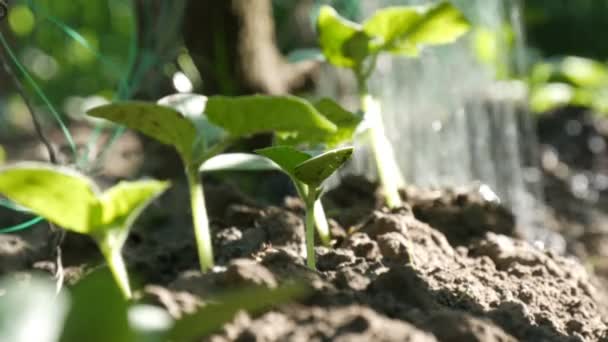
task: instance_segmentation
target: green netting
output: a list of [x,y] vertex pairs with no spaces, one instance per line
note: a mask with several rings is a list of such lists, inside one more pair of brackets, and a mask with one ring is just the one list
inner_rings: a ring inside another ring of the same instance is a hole
[[[86,144],[83,153],[79,153],[67,123],[73,113],[66,113],[66,100],[77,97],[82,98],[100,97],[110,100],[123,100],[131,97],[149,70],[159,65],[164,56],[159,55],[159,50],[166,46],[165,41],[176,40],[171,36],[179,26],[184,1],[149,1],[136,11],[134,2],[127,0],[23,0],[11,1],[9,13],[0,25],[0,45],[5,51],[15,75],[20,78],[28,93],[29,101],[35,104],[40,111],[36,113],[44,117],[45,121],[60,128],[76,166],[82,170],[87,170],[90,165],[101,162],[110,148],[124,131],[124,127],[114,127],[110,133],[110,139],[98,156],[98,160],[88,160],[88,151],[93,147],[106,128],[99,123],[95,126]],[[43,219],[38,217],[12,227],[1,228],[0,233],[14,232],[29,228]],[[138,28],[138,23],[164,24],[142,33]],[[0,206],[17,211],[25,211],[8,201],[0,200]]]

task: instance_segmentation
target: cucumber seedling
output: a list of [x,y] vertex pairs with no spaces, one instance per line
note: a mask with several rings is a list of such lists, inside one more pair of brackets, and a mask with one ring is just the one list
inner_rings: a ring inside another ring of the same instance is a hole
[[[202,95],[184,94],[177,94],[161,99],[158,104],[139,102],[125,102],[107,105],[95,108],[87,113],[92,116],[106,119],[138,131],[164,144],[174,146],[183,161],[189,186],[195,236],[197,245],[200,265],[203,272],[214,265],[211,237],[202,184],[199,173],[204,167],[205,162],[222,154],[236,139],[258,133],[273,132],[288,136],[321,135],[336,132],[338,128],[312,105],[305,100],[290,96],[250,96],[232,97],[214,96],[208,98]],[[225,168],[230,168],[229,162]],[[216,166],[219,159],[215,159]]]
[[[272,147],[256,150],[255,152],[271,160],[279,166],[281,170],[287,174],[293,182],[301,199],[302,199],[305,205],[305,220],[307,264],[311,269],[316,269],[314,246],[314,235],[316,222],[326,222],[325,215],[320,200],[322,193],[322,183],[345,163],[350,157],[353,151],[353,147],[345,147],[331,150],[314,157],[307,153],[298,150],[290,146],[274,146]],[[322,216],[322,220],[318,219]],[[325,227],[322,229],[329,229]]]
[[152,200],[165,191],[170,186],[168,182],[149,180],[130,182],[122,182],[103,192],[86,176],[68,168],[32,162],[24,162],[0,168],[0,193],[12,201],[31,210],[32,212],[65,229],[92,237],[98,246],[118,286],[126,298],[131,298],[131,292],[127,271],[122,257],[121,251],[133,223]]
[[375,160],[379,178],[388,207],[397,207],[402,205],[398,190],[403,184],[402,178],[396,163],[392,146],[385,134],[381,114],[380,104],[371,95],[368,88],[368,80],[375,69],[378,57],[382,53],[410,57],[417,57],[424,46],[446,44],[454,41],[469,30],[470,24],[459,10],[447,1],[429,6],[402,6],[388,7],[377,11],[361,24],[350,21],[340,16],[332,7],[325,5],[320,8],[317,24],[320,45],[325,59],[335,66],[349,68],[356,77],[361,108],[365,113],[365,120],[368,124],[371,147]]

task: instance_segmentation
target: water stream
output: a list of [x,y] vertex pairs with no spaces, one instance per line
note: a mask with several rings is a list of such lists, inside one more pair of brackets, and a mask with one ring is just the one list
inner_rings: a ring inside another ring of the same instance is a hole
[[[372,93],[381,99],[387,133],[395,148],[397,160],[406,181],[421,187],[463,186],[480,182],[489,186],[516,215],[518,224],[528,239],[548,242],[548,234],[543,228],[538,208],[542,197],[541,178],[537,168],[536,141],[530,116],[526,108],[526,88],[516,81],[496,81],[495,70],[481,64],[472,48],[474,33],[451,45],[426,49],[419,60],[384,56],[379,59],[378,68],[372,79]],[[509,63],[512,73],[520,71],[525,64],[522,51],[523,39],[518,2],[499,0],[454,0],[455,5],[459,7],[475,25],[497,32],[508,22],[513,29],[514,44],[498,40],[496,46],[504,63]],[[366,0],[361,2],[364,18],[380,7],[402,4],[419,4],[427,1]],[[368,161],[365,150],[361,148],[351,170],[373,176],[374,168]],[[329,91],[327,85],[320,91]]]

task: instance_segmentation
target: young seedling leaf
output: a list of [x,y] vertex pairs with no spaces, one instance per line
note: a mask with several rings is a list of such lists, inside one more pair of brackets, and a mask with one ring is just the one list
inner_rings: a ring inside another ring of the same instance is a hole
[[202,172],[229,171],[263,171],[280,170],[279,166],[268,158],[256,155],[245,153],[226,153],[211,158],[204,162],[199,170]]
[[237,312],[244,310],[252,314],[258,313],[272,306],[282,304],[306,295],[309,291],[308,287],[298,284],[287,285],[274,289],[270,289],[262,287],[252,288],[233,291],[205,306],[195,313],[191,315],[187,316],[176,322],[169,335],[171,341],[189,341],[206,336],[218,329],[224,324],[232,320]]
[[[368,40],[367,36],[361,36],[362,31],[361,26],[342,17],[331,6],[325,5],[320,8],[317,26],[319,33],[319,40],[323,53],[330,63],[341,67],[354,68],[361,62],[361,55],[359,54],[362,50],[360,44],[363,39]],[[352,46],[345,49],[349,40]]]
[[194,156],[201,155],[204,151],[224,138],[227,134],[222,128],[212,124],[204,114],[208,98],[204,95],[185,93],[177,93],[162,98],[156,102],[160,105],[172,108],[188,118],[194,124],[197,133],[197,137],[194,143]]
[[381,9],[377,11],[368,19],[363,24],[363,28],[366,33],[375,38],[370,44],[370,50],[374,52],[389,51],[410,56],[415,56],[418,52],[418,48],[412,43],[403,40],[404,36],[416,25],[418,24],[423,16],[423,8],[415,6],[396,6]]
[[208,99],[206,111],[207,116],[212,123],[224,128],[234,136],[244,136],[259,133],[276,131],[283,132],[297,132],[303,134],[321,132],[334,132],[338,129],[334,124],[318,112],[311,104],[304,100],[293,96],[266,96],[257,95],[253,96],[230,97],[215,96]]
[[276,140],[278,145],[293,145],[306,144],[310,146],[317,144],[323,144],[331,148],[341,144],[352,140],[355,131],[362,120],[362,117],[346,110],[334,101],[328,98],[324,98],[312,104],[318,111],[335,124],[338,128],[336,132],[332,133],[307,134],[277,135]]
[[329,151],[308,160],[300,164],[295,167],[294,174],[297,179],[310,186],[318,186],[326,179],[337,170],[349,159],[353,152],[353,147],[346,147]]
[[179,112],[171,108],[150,103],[140,102],[124,102],[101,106],[88,111],[88,115],[109,120],[140,132],[165,144],[174,146],[186,162],[190,162],[193,157],[193,143],[197,136],[196,128],[192,121]]
[[108,227],[121,227],[127,231],[134,221],[147,206],[151,202],[167,189],[171,185],[167,182],[152,180],[143,180],[145,181],[127,182],[122,182],[111,188],[102,194],[101,199],[102,212],[101,221],[101,226]]
[[461,11],[449,2],[441,2],[429,8],[426,12],[421,20],[411,29],[407,32],[404,38],[416,45],[439,45],[453,42],[468,31],[470,28],[470,24]]
[[37,214],[54,223],[74,232],[87,234],[93,229],[95,223],[101,215],[101,207],[97,198],[99,191],[95,185],[85,176],[66,168],[50,166],[42,163],[24,162],[0,168],[0,193],[19,205],[28,208]]
[[268,158],[281,167],[281,169],[289,175],[295,178],[295,170],[298,165],[312,158],[312,156],[304,152],[302,152],[290,146],[274,146],[266,148],[255,150],[255,152]]

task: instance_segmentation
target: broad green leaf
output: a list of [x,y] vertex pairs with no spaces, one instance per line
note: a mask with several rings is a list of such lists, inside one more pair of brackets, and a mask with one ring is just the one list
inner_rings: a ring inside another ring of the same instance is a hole
[[404,39],[408,40],[415,45],[439,45],[453,42],[467,32],[470,28],[470,24],[461,11],[449,2],[441,2],[429,8],[416,25],[406,32]]
[[270,289],[262,287],[245,289],[231,292],[206,305],[197,312],[191,315],[187,316],[176,322],[169,336],[171,341],[191,341],[208,335],[219,329],[226,323],[232,320],[237,312],[244,310],[251,314],[259,313],[271,306],[282,304],[305,295],[310,291],[304,286],[297,284],[293,285],[287,285],[274,289]]
[[194,124],[187,118],[179,112],[167,107],[150,103],[140,102],[124,102],[114,104],[106,105],[92,109],[86,114],[96,117],[106,119],[125,126],[131,129],[136,130],[164,144],[175,146],[185,162],[190,162],[193,157],[193,147],[197,134]]
[[294,174],[297,179],[310,186],[318,186],[326,179],[337,170],[349,159],[353,152],[352,146],[343,148],[332,150],[310,159],[309,159],[295,167]]
[[362,119],[360,115],[355,114],[346,110],[334,101],[328,98],[324,98],[314,103],[315,108],[322,114],[336,125],[338,129],[333,133],[306,134],[294,135],[287,135],[285,136],[277,135],[277,139],[279,144],[291,145],[306,144],[312,145],[317,144],[324,144],[330,147],[334,147],[342,143],[352,140],[354,133]]
[[[361,61],[354,57],[360,58],[360,56],[353,56],[352,46],[349,52],[344,48],[349,41],[358,34],[358,38],[354,38],[355,42],[350,44],[358,45],[360,43],[362,30],[360,25],[341,17],[331,6],[325,5],[320,8],[317,24],[317,28],[319,32],[319,40],[323,53],[329,62],[337,66],[353,68]],[[355,49],[355,53],[361,50]]]
[[67,316],[60,342],[73,342],[77,341],[98,342],[130,342],[135,341],[135,335],[129,325],[127,313],[128,305],[120,291],[116,286],[108,270],[102,269],[91,274],[80,281],[73,289],[72,306]]
[[363,28],[366,33],[374,38],[370,43],[370,50],[377,52],[384,50],[410,55],[416,55],[418,50],[415,45],[403,40],[404,36],[416,25],[417,25],[423,16],[423,8],[418,6],[396,6],[381,9],[377,11],[368,19],[363,24]]
[[48,220],[66,229],[85,234],[92,230],[94,222],[98,220],[101,213],[101,207],[97,198],[98,188],[85,176],[72,170],[62,167],[51,166],[47,164],[30,162],[25,162],[9,166],[0,169],[0,193],[16,203],[29,209]]
[[255,150],[255,152],[268,158],[281,167],[281,169],[289,175],[295,178],[295,168],[300,164],[310,159],[312,156],[306,153],[300,151],[290,146],[274,146],[266,148]]
[[302,134],[322,132],[334,132],[338,129],[334,124],[318,112],[311,104],[304,100],[293,96],[265,96],[258,95],[254,96],[229,97],[215,96],[208,99],[206,111],[207,116],[211,122],[225,129],[235,136],[244,136],[258,133],[275,131],[282,132],[297,132]]
[[65,291],[56,294],[55,285],[48,277],[42,278],[35,275],[26,281],[8,278],[0,281],[0,288],[3,292],[0,296],[0,334],[2,341],[19,342],[56,342],[61,332],[68,306],[68,300]]
[[275,163],[266,157],[245,153],[224,153],[206,160],[199,170],[202,172],[229,171],[259,171],[280,170],[280,167]]
[[198,94],[178,93],[158,99],[158,104],[172,108],[188,118],[195,126],[197,134],[193,149],[193,156],[201,156],[206,150],[226,136],[227,134],[222,128],[215,125],[210,122],[204,113],[208,97]]
[[152,180],[143,180],[145,181],[125,182],[121,182],[103,193],[101,196],[101,202],[102,212],[100,225],[103,227],[119,227],[128,231],[133,222],[149,204],[153,200],[165,191],[171,185],[167,182]]

